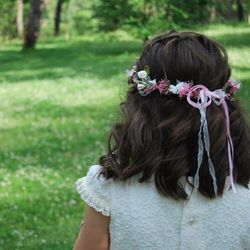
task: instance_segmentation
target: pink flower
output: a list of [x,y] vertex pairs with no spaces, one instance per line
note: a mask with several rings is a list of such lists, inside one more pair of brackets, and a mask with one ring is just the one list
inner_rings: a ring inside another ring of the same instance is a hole
[[162,80],[158,83],[157,88],[158,89],[160,93],[166,94],[168,91],[169,85],[168,81],[164,80]]
[[190,91],[191,87],[190,84],[189,84],[185,82],[184,82],[178,92],[180,97],[183,97],[187,96]]
[[229,87],[229,93],[230,95],[234,95],[239,89],[240,87],[240,83],[238,81],[234,80],[232,80],[230,79],[227,83]]
[[232,95],[234,95],[240,88],[240,82],[239,82],[235,80],[229,79],[225,85],[225,87],[224,87],[226,92],[227,92],[229,96]]

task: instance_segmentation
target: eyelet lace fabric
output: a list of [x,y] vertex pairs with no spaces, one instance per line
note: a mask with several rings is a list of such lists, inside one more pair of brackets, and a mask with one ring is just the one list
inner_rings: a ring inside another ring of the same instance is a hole
[[81,178],[77,180],[76,185],[77,192],[79,193],[81,197],[86,203],[97,211],[102,213],[102,214],[106,216],[110,216],[111,197],[110,196],[110,184],[111,180],[107,182],[101,175],[98,179],[98,175],[100,168],[98,165],[93,165],[89,170],[87,176]]
[[[204,197],[198,192],[193,190],[184,177],[179,180],[181,184],[189,196],[188,201],[178,201],[161,196],[154,185],[153,178],[147,183],[137,183],[138,176],[131,177],[131,181],[125,182],[113,181],[112,179],[106,180],[101,176],[98,179],[98,174],[101,167],[98,165],[92,165],[86,176],[79,179],[76,183],[76,188],[83,200],[97,211],[106,216],[111,216],[109,228],[110,234],[110,250],[250,250],[250,190],[240,185],[237,185],[237,192],[236,194],[226,188],[222,197],[211,200]],[[193,181],[193,177],[188,177],[189,181]],[[230,185],[228,179],[226,186]]]

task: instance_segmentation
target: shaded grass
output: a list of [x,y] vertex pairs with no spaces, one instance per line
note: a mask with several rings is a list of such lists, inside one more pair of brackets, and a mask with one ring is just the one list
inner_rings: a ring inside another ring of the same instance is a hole
[[57,43],[47,48],[45,44],[40,44],[37,51],[31,51],[19,52],[11,50],[5,50],[1,52],[0,57],[1,62],[0,75],[0,83],[22,82],[48,79],[52,80],[61,79],[62,76],[70,78],[82,77],[86,78],[110,79],[111,75],[113,76],[115,72],[121,72],[130,64],[129,55],[138,51],[139,42],[113,42],[105,43],[98,41],[94,42],[82,41],[61,47],[57,48]]
[[[82,206],[79,198],[75,191],[74,183],[78,177],[84,176],[89,166],[96,162],[101,153],[105,151],[107,134],[112,124],[117,118],[118,104],[124,95],[126,88],[124,72],[126,68],[132,64],[138,55],[141,43],[137,41],[104,41],[85,38],[79,38],[67,43],[61,40],[40,42],[36,51],[21,52],[18,44],[11,44],[0,49],[0,159],[0,249],[71,249],[75,239],[82,216]],[[238,27],[226,26],[213,26],[205,32],[227,47],[234,77],[241,80],[244,84],[239,96],[246,110],[250,115],[250,50],[249,46],[250,32],[248,27],[243,25]]]

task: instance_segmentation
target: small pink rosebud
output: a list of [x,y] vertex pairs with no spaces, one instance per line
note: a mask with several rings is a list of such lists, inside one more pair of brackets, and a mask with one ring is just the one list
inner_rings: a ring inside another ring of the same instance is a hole
[[190,91],[191,87],[188,83],[184,83],[179,90],[179,95],[180,97],[184,97],[187,96]]
[[157,87],[160,93],[167,93],[168,91],[169,86],[167,81],[166,80],[162,80],[159,82]]
[[227,84],[228,84],[229,88],[229,93],[230,95],[234,95],[240,88],[240,82],[239,82],[235,80],[230,79]]

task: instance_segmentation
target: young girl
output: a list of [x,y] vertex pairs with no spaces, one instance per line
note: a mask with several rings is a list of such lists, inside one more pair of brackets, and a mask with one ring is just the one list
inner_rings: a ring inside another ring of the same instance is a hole
[[74,250],[99,250],[103,249],[124,250],[229,250],[250,250],[250,191],[248,187],[250,176],[250,131],[244,118],[238,102],[233,96],[241,85],[236,81],[229,78],[231,73],[226,52],[222,46],[203,35],[192,32],[177,32],[173,31],[156,37],[146,44],[140,57],[133,68],[127,71],[130,85],[126,99],[121,105],[123,121],[114,125],[110,135],[108,153],[99,158],[99,165],[91,166],[86,177],[80,178],[76,183],[77,190],[86,203],[85,217]]

